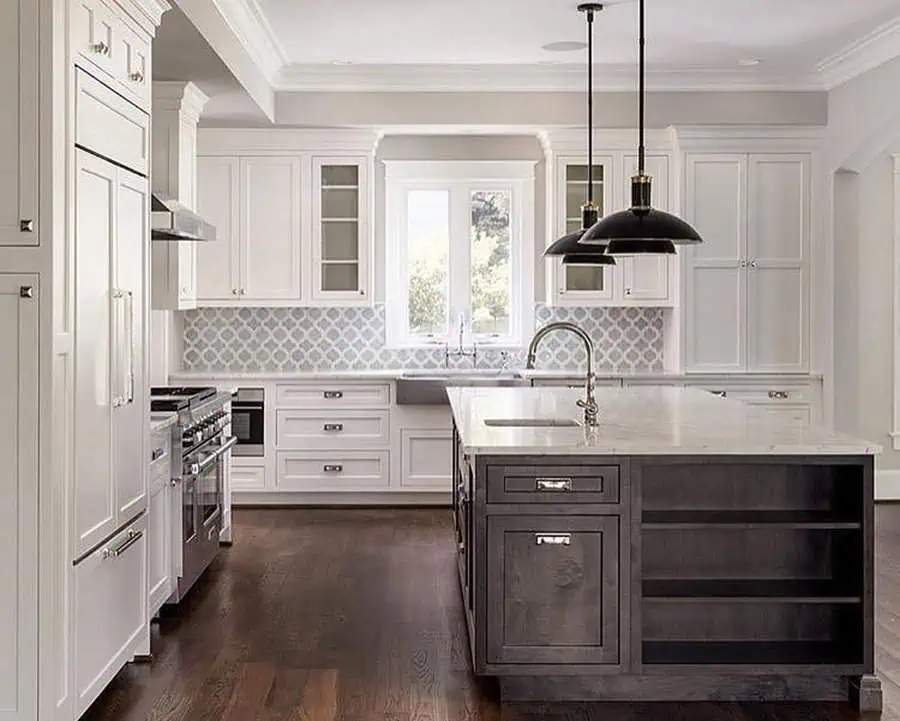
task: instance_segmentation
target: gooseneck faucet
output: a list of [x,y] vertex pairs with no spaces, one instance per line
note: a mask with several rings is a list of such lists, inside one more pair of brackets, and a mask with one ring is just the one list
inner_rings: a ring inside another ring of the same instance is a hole
[[598,426],[598,408],[594,394],[594,380],[593,363],[594,347],[590,336],[580,327],[570,322],[560,321],[550,323],[537,330],[531,340],[529,345],[526,364],[526,369],[533,369],[539,344],[550,333],[554,331],[567,331],[576,335],[584,344],[587,355],[587,363],[585,383],[586,399],[577,401],[577,405],[584,410],[584,422],[586,426]]

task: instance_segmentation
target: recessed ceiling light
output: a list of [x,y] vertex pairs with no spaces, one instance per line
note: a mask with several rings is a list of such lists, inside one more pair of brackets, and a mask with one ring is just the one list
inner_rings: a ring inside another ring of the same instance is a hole
[[739,65],[746,67],[751,67],[756,66],[760,64],[760,60],[755,58],[744,58],[739,60]]
[[571,52],[583,50],[587,47],[587,43],[580,41],[559,41],[548,43],[542,46],[542,50],[550,52]]

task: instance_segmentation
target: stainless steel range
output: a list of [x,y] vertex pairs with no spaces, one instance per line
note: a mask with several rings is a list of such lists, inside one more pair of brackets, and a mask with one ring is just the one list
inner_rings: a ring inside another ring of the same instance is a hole
[[207,387],[153,387],[151,391],[151,412],[177,412],[179,433],[175,434],[172,459],[181,458],[181,464],[173,463],[173,485],[176,489],[173,528],[175,532],[174,556],[177,579],[176,590],[169,602],[179,603],[218,553],[221,531],[224,524],[226,504],[224,485],[230,453],[238,439],[229,437],[231,394]]

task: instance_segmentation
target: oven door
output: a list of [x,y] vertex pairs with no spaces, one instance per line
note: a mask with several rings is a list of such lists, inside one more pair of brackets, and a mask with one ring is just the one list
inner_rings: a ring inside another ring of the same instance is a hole
[[236,437],[224,438],[207,446],[200,454],[196,476],[197,520],[198,527],[205,530],[212,524],[220,520],[223,506],[223,490],[226,454],[239,442]]

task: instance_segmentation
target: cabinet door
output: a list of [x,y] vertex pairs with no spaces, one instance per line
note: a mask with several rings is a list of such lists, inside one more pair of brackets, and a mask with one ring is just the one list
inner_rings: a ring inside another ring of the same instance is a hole
[[[0,274],[0,328],[3,338],[0,348],[0,456],[4,460],[0,469],[0,568],[6,569],[0,589],[0,638],[6,639],[0,646],[0,719],[12,721],[37,718],[36,687],[37,670],[38,496],[38,299],[37,276]],[[33,288],[34,298],[23,297],[22,289]]]
[[451,492],[453,487],[452,476],[452,461],[453,449],[452,432],[448,429],[402,429],[401,434],[401,479],[400,484],[403,489],[424,489]]
[[116,69],[121,51],[119,33],[120,26],[108,8],[98,0],[75,0],[70,11],[70,22],[73,54],[77,64],[95,73],[98,69],[107,75],[107,83],[116,76]]
[[[556,258],[555,262],[556,284],[556,300],[559,304],[580,305],[607,305],[614,297],[614,266],[564,265]],[[587,182],[588,168],[586,159],[560,158],[557,167],[557,213],[556,232],[558,237],[582,228],[582,206],[587,198]],[[613,160],[611,156],[595,156],[593,170],[593,201],[599,205],[600,216],[613,210],[613,187],[610,181],[613,173]]]
[[301,275],[300,160],[295,157],[260,157],[256,158],[242,158],[240,162],[241,177],[240,194],[241,202],[240,261],[241,275],[240,293],[242,301],[301,300]]
[[38,245],[37,195],[38,165],[37,138],[38,129],[37,114],[38,89],[37,68],[38,43],[37,22],[37,4],[31,0],[8,0],[0,5],[0,91],[7,100],[0,109],[0,135],[5,141],[0,148],[0,246]]
[[742,154],[688,155],[686,163],[686,216],[705,241],[697,246],[682,249],[686,256],[685,317],[687,352],[687,371],[724,372],[742,370],[746,363],[746,279],[747,156]]
[[188,309],[196,306],[197,288],[197,243],[191,242],[178,242],[177,246],[178,266],[178,287],[179,309]]
[[146,442],[149,432],[149,406],[146,391],[146,375],[144,366],[145,336],[145,280],[146,258],[149,249],[148,230],[148,180],[120,168],[117,187],[116,232],[113,261],[115,269],[113,298],[114,306],[114,393],[120,400],[113,410],[113,435],[115,447],[115,463],[114,467],[117,526],[124,524],[146,508]]
[[[618,258],[617,262],[621,270],[621,280],[622,300],[624,305],[668,305],[674,303],[673,290],[670,285],[671,266],[676,262],[677,256],[645,255]],[[652,177],[653,207],[670,212],[669,185],[669,158],[665,155],[647,155],[645,165],[645,172]],[[636,155],[625,155],[623,163],[623,194],[621,208],[631,207],[631,177],[636,174],[638,164]]]
[[197,212],[216,227],[216,240],[197,244],[197,285],[198,305],[202,306],[205,301],[229,301],[237,303],[240,287],[239,254],[240,240],[239,203],[239,163],[237,158],[219,157],[199,157],[197,164]]
[[82,150],[76,150],[75,286],[79,289],[75,301],[75,327],[77,332],[75,345],[74,456],[75,555],[81,555],[110,535],[116,529],[117,513],[112,472],[111,388],[113,380],[110,360],[112,320],[111,253],[117,226],[115,215],[118,180],[118,167]]
[[148,530],[147,534],[148,560],[148,598],[150,617],[154,616],[172,593],[171,539],[172,535],[171,516],[170,508],[171,504],[170,496],[171,486],[167,477],[154,484],[148,502]]
[[809,197],[810,177],[810,156],[801,154],[753,154],[749,161],[748,266],[748,287],[747,338],[748,370],[762,372],[803,372],[807,366],[808,293],[805,269],[809,235],[810,209]]
[[313,158],[314,193],[313,198],[313,236],[312,249],[313,271],[313,298],[320,301],[353,302],[367,302],[369,262],[370,232],[367,220],[368,214],[366,161],[362,159],[350,161],[343,159]]
[[615,664],[619,662],[619,516],[489,516],[487,524],[487,662],[498,664]]

